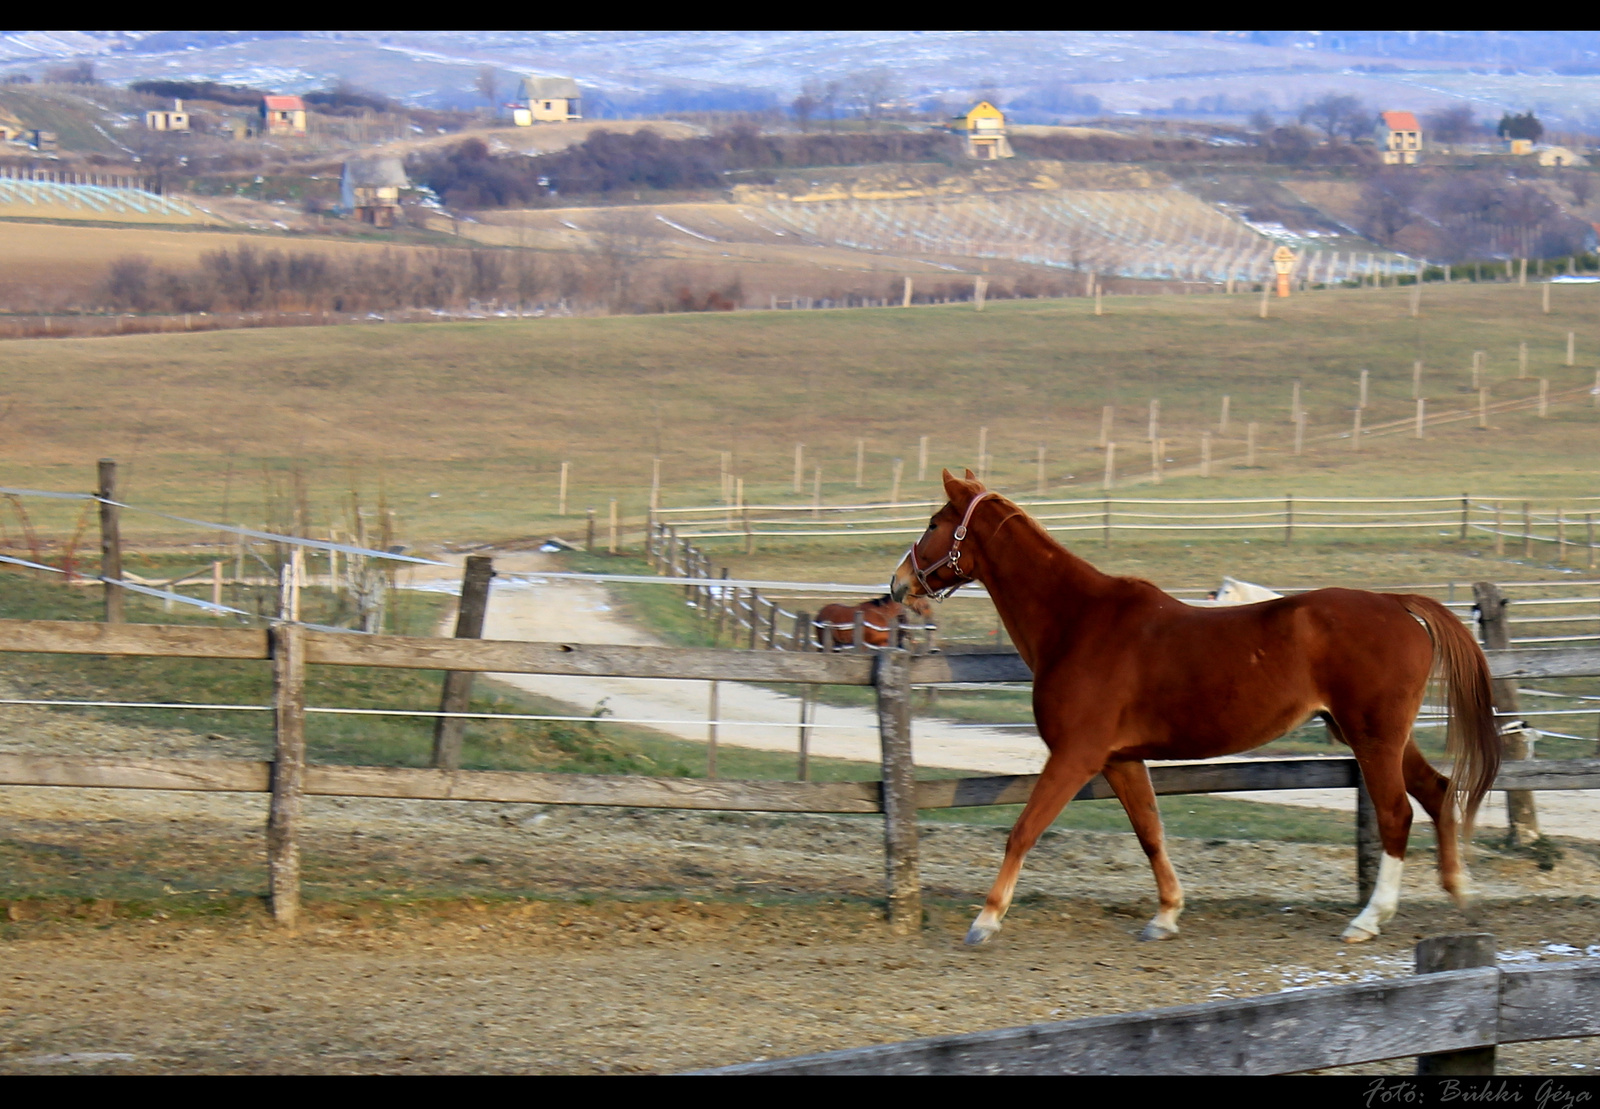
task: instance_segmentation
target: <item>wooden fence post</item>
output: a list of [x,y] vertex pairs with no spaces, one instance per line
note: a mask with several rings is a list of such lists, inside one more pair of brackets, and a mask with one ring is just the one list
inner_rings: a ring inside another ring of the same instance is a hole
[[[1504,650],[1510,647],[1509,627],[1506,618],[1507,601],[1493,582],[1477,582],[1472,586],[1484,647],[1491,650]],[[1508,826],[1507,842],[1511,846],[1529,846],[1539,837],[1534,792],[1526,790],[1507,790],[1506,795]],[[1503,727],[1507,717],[1521,711],[1516,679],[1495,679],[1490,683],[1499,726]],[[1507,760],[1528,759],[1529,753],[1525,732],[1519,727],[1502,733],[1502,757]]]
[[800,712],[798,735],[797,781],[806,781],[810,780],[809,755],[810,724],[814,710],[816,695],[816,686],[808,684],[801,687]]
[[125,591],[119,586],[108,583],[122,580],[122,557],[120,533],[120,509],[113,503],[116,498],[116,461],[102,458],[98,464],[98,488],[101,541],[100,576],[104,581],[104,621],[110,624],[124,623]]
[[803,492],[803,476],[804,444],[798,442],[795,446],[794,457],[793,491],[797,496]]
[[557,515],[565,517],[566,513],[569,474],[570,470],[570,462],[563,461],[560,470]]
[[[466,559],[454,638],[462,639],[481,639],[492,579],[495,575],[492,558],[474,554]],[[452,771],[459,769],[462,741],[465,728],[465,719],[442,716],[435,720],[432,763],[435,768]],[[474,672],[448,671],[444,675],[439,712],[444,713],[461,713],[468,710],[474,677]]]
[[875,678],[882,761],[882,775],[887,891],[887,915],[892,930],[897,934],[908,934],[921,930],[922,912],[918,857],[917,811],[915,805],[915,771],[911,741],[910,653],[891,646],[876,657]]
[[1461,509],[1461,517],[1459,535],[1460,541],[1465,541],[1468,535],[1470,520],[1470,494],[1463,494],[1460,501]]
[[[1415,950],[1415,973],[1419,975],[1484,967],[1496,966],[1495,937],[1488,932],[1428,937],[1417,944]],[[1495,1075],[1496,1048],[1493,1044],[1479,1048],[1417,1056],[1416,1071],[1417,1075]]]
[[1379,831],[1376,810],[1358,766],[1357,799],[1355,830],[1358,897],[1358,905],[1365,906],[1371,898],[1375,889],[1382,851],[1381,837]]
[[[1109,490],[1114,486],[1115,466],[1115,442],[1108,442],[1105,446],[1105,461],[1103,483],[1103,489]],[[1109,529],[1107,535],[1109,536]]]
[[1421,399],[1421,382],[1423,363],[1421,360],[1415,360],[1413,366],[1413,399]]
[[592,507],[587,510],[586,526],[585,553],[593,553],[595,545],[595,532],[596,528],[595,511]]
[[717,758],[718,752],[719,686],[719,681],[713,680],[709,682],[707,740],[707,777],[715,780],[718,776]]
[[[928,452],[929,436],[920,436],[919,441],[919,456],[917,478],[918,482],[925,480],[928,461]],[[1600,387],[1600,375],[1597,375],[1597,387]]]
[[295,624],[281,623],[271,628],[274,686],[275,746],[270,782],[271,792],[267,834],[270,904],[275,923],[291,929],[297,924],[300,906],[300,849],[298,841],[305,761],[305,661],[304,630]]
[[1415,403],[1415,426],[1414,435],[1416,439],[1420,440],[1424,438],[1426,399],[1418,397]]
[[1292,539],[1294,519],[1294,507],[1293,494],[1285,496],[1285,519],[1284,542],[1287,546],[1292,543]]
[[1524,558],[1533,558],[1533,541],[1531,503],[1525,500],[1522,504]]

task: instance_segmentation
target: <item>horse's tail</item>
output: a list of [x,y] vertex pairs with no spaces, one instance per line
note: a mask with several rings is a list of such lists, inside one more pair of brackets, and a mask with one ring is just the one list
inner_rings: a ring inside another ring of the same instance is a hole
[[1463,623],[1438,601],[1419,595],[1401,595],[1397,597],[1408,612],[1426,625],[1434,644],[1434,677],[1447,684],[1448,708],[1446,750],[1453,763],[1450,779],[1451,802],[1461,805],[1463,838],[1469,843],[1477,809],[1498,775],[1501,756],[1501,742],[1493,705],[1489,667],[1485,655]]

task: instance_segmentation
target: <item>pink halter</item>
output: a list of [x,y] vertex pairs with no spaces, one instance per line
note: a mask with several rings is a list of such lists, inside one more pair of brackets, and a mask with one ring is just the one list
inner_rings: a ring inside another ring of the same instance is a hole
[[[924,569],[918,565],[916,553],[916,542],[909,547],[908,556],[914,576],[927,595],[939,601],[951,595],[964,584],[973,579],[960,568],[961,542],[968,536],[968,526],[978,503],[992,494],[986,491],[979,494],[970,501],[961,522],[954,532],[951,547],[944,556]],[[929,575],[947,565],[958,580],[942,590],[935,590],[928,581]]]

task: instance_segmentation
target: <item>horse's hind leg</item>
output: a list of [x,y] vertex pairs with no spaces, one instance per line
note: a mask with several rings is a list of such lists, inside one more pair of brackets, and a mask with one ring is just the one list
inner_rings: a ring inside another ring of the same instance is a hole
[[1141,761],[1112,761],[1105,766],[1102,772],[1121,803],[1152,867],[1158,890],[1159,911],[1141,932],[1140,938],[1146,940],[1166,939],[1179,934],[1177,919],[1183,908],[1183,895],[1180,883],[1166,851],[1160,812],[1146,765]]
[[1458,840],[1459,822],[1454,798],[1450,796],[1449,780],[1429,764],[1412,738],[1405,747],[1403,766],[1406,788],[1428,814],[1436,825],[1437,857],[1441,885],[1460,906],[1464,906],[1470,893],[1470,883],[1463,868]]
[[1052,753],[1008,838],[1003,863],[985,902],[985,906],[969,929],[965,942],[970,945],[982,944],[1000,930],[1002,920],[1010,905],[1025,856],[1069,801],[1100,768],[1078,760],[1070,761]]
[[1383,851],[1373,894],[1362,911],[1347,927],[1340,937],[1347,943],[1363,942],[1378,936],[1383,923],[1392,918],[1397,910],[1404,860],[1412,817],[1402,766],[1403,756],[1400,744],[1358,740],[1352,743],[1367,790],[1375,808]]

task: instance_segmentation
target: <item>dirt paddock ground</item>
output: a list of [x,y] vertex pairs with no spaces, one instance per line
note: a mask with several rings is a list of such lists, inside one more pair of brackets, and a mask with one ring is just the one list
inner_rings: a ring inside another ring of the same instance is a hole
[[[0,1072],[230,1073],[669,1072],[820,1050],[1406,974],[1417,937],[1480,928],[1496,933],[1503,960],[1518,962],[1599,954],[1600,846],[1572,840],[1551,872],[1526,858],[1481,851],[1473,869],[1485,899],[1468,919],[1434,890],[1427,833],[1418,833],[1400,915],[1374,944],[1348,948],[1333,939],[1353,911],[1352,850],[1334,845],[1176,839],[1173,854],[1191,895],[1180,938],[1143,945],[1134,936],[1154,907],[1150,876],[1132,835],[1054,831],[1031,857],[1018,904],[992,946],[966,950],[959,939],[1000,855],[1001,828],[925,823],[922,865],[929,907],[923,933],[897,939],[880,924],[881,824],[876,818],[744,815],[433,802],[309,799],[305,842],[308,918],[293,936],[271,927],[262,906],[264,797],[239,795],[0,787],[0,855],[13,896],[0,924]],[[1600,1067],[1600,1040],[1502,1047],[1502,1072],[1588,1074]],[[1359,1069],[1403,1074],[1413,1064],[1401,1059]]]

